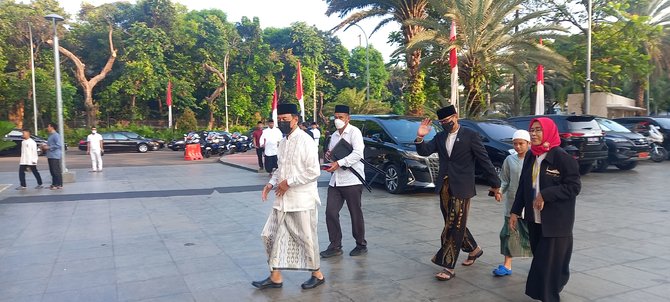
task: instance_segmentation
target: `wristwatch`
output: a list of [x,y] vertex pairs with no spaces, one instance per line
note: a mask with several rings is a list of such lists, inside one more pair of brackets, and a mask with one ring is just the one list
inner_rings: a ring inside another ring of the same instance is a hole
[[417,143],[422,143],[424,140],[424,138],[419,136],[417,136],[414,142]]

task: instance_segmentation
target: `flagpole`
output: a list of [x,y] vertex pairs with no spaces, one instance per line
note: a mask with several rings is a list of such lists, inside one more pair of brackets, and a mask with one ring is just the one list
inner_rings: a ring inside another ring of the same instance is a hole
[[173,127],[172,110],[172,105],[168,106],[169,119],[168,123],[169,121],[169,128],[172,128]]
[[227,51],[224,58],[224,89],[225,109],[225,117],[226,121],[225,130],[227,132],[229,131],[229,127],[228,108],[228,103],[227,82],[227,69],[229,57],[229,53]]
[[30,56],[31,60],[31,65],[32,75],[31,73],[32,81],[32,89],[33,105],[33,109],[34,125],[35,135],[38,135],[37,116],[37,110],[38,112],[36,97],[35,73],[34,54],[34,48],[33,41],[31,24],[29,23],[28,22],[30,40],[30,44],[31,52]]
[[315,70],[313,80],[314,78],[313,96],[313,122],[316,122],[317,112],[316,106],[317,102],[316,95],[316,72]]

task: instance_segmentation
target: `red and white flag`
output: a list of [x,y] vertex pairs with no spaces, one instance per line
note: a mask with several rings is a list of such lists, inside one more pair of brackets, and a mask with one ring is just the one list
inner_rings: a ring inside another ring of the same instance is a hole
[[[536,93],[535,115],[541,115],[545,113],[544,86],[544,68],[542,64],[537,65],[537,76],[536,83],[537,81]],[[544,44],[543,43],[541,37],[540,39],[540,45]]]
[[275,123],[279,122],[277,120],[277,110],[278,100],[277,91],[275,90],[273,94],[272,105],[272,119]]
[[456,111],[458,112],[459,106],[459,95],[458,86],[459,88],[458,79],[458,63],[457,52],[455,44],[456,38],[457,37],[456,30],[456,25],[454,20],[451,23],[450,37],[450,41],[452,45],[452,49],[450,51],[449,61],[451,69],[451,104],[455,106]]
[[168,107],[168,125],[171,129],[173,124],[172,119],[172,86],[171,81],[168,81],[166,96],[166,103]]
[[305,120],[304,107],[303,88],[303,84],[301,72],[301,65],[299,60],[298,63],[296,78],[296,97],[298,100],[300,108],[300,113],[302,118],[302,122],[306,121]]

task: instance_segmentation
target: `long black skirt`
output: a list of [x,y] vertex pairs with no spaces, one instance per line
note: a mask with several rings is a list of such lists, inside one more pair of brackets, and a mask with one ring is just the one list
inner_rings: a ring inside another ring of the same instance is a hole
[[571,257],[573,245],[573,237],[544,237],[542,234],[542,225],[531,222],[528,223],[531,248],[534,257],[532,261],[526,284],[526,295],[534,299],[547,302],[560,301],[559,294],[567,283],[569,279],[569,265]]

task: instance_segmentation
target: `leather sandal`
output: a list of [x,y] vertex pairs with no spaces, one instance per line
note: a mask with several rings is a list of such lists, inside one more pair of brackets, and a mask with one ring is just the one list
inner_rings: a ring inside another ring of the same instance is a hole
[[[444,269],[444,270],[440,272],[435,275],[435,278],[440,281],[448,281],[454,278],[455,276],[455,272],[447,271],[449,270]],[[440,275],[443,274],[447,276],[445,277]]]
[[468,255],[466,262],[467,261],[473,261],[469,263],[463,262],[462,265],[465,266],[470,266],[474,264],[478,258],[482,256],[483,255],[483,251],[481,248],[480,250],[476,255],[472,256]]

